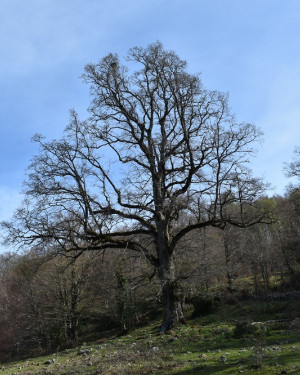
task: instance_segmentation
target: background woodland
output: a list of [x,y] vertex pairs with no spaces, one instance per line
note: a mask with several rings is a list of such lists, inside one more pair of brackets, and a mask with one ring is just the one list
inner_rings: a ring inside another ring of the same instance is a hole
[[[18,255],[9,253],[1,255],[0,322],[1,335],[0,340],[1,360],[45,353],[76,345],[80,342],[91,340],[105,336],[106,332],[124,332],[161,314],[161,299],[159,282],[153,270],[141,255],[128,251],[112,249],[100,252],[94,251],[86,252],[77,258],[71,254],[56,256],[50,251],[39,252],[35,251]],[[278,219],[273,225],[258,224],[246,229],[228,226],[225,230],[214,228],[203,228],[187,236],[178,250],[176,259],[178,272],[179,297],[188,316],[208,313],[222,304],[233,304],[240,300],[249,299],[275,300],[289,298],[294,290],[300,289],[300,282],[300,193],[299,188],[290,187],[286,195],[262,198],[263,204],[269,205]]]

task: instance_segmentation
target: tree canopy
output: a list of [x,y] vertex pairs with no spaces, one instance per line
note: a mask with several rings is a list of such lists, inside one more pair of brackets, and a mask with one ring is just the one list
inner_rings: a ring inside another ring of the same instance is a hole
[[170,328],[183,317],[176,294],[176,271],[173,264],[176,249],[187,234],[200,228],[211,226],[223,229],[228,225],[247,227],[259,222],[268,222],[269,218],[265,209],[257,202],[266,187],[261,180],[253,177],[247,164],[262,133],[251,123],[239,123],[229,109],[227,94],[204,88],[199,75],[187,73],[187,64],[172,51],[165,50],[161,43],[157,42],[145,48],[132,48],[128,54],[125,66],[116,54],[110,54],[95,64],[85,66],[84,81],[89,84],[92,98],[89,118],[82,122],[75,111],[71,111],[71,120],[61,140],[45,141],[42,136],[36,135],[34,139],[41,146],[38,155],[33,159],[25,186],[26,199],[23,206],[17,211],[14,223],[5,223],[9,241],[42,249],[53,249],[59,252],[75,252],[79,255],[85,250],[102,250],[118,248],[130,249],[142,253],[155,269],[161,282],[164,315],[162,330]]

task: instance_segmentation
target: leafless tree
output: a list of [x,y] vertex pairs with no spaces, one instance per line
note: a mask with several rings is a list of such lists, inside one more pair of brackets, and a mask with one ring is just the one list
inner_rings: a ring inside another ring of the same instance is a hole
[[294,150],[295,157],[293,162],[291,162],[285,165],[285,174],[289,177],[297,177],[299,180],[300,176],[300,147],[296,147]]
[[[261,181],[252,177],[246,165],[253,151],[253,145],[262,135],[253,124],[237,122],[228,107],[228,95],[215,91],[210,91],[204,88],[198,75],[189,74],[186,70],[186,62],[182,60],[172,51],[166,51],[158,41],[145,48],[132,48],[127,55],[127,67],[123,65],[117,55],[110,54],[95,64],[87,64],[83,79],[90,85],[92,98],[90,109],[91,116],[85,121],[80,121],[76,112],[71,112],[71,120],[62,139],[46,143],[40,135],[35,137],[41,148],[29,168],[29,176],[25,186],[26,200],[23,207],[16,212],[14,223],[6,223],[5,227],[9,232],[8,239],[25,245],[60,249],[64,252],[81,253],[86,250],[127,249],[141,253],[152,265],[160,280],[162,292],[163,317],[161,331],[165,331],[183,319],[181,304],[176,292],[177,278],[174,262],[177,247],[187,234],[194,230],[210,226],[224,228],[227,223],[241,227],[247,227],[257,222],[267,220],[265,211],[256,206],[256,200],[264,188]],[[183,216],[189,219],[180,220]]]

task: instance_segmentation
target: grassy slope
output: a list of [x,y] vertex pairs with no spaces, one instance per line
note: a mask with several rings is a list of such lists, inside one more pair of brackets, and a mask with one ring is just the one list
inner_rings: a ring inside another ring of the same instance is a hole
[[[155,322],[145,327],[136,329],[126,336],[104,340],[88,345],[84,345],[83,349],[93,349],[90,353],[78,354],[79,349],[60,352],[51,356],[41,357],[3,365],[1,374],[79,374],[128,375],[155,374],[159,375],[226,374],[300,374],[300,306],[299,302],[260,303],[250,302],[224,306],[217,312],[208,316],[191,320],[186,325],[162,335],[156,333],[159,323]],[[248,333],[241,324],[241,333],[236,337],[235,333],[236,322],[243,322],[247,319],[263,323],[249,326]],[[265,322],[269,320],[283,320],[275,322]],[[225,363],[219,358],[226,357]],[[44,364],[48,360],[53,361],[49,364]]]

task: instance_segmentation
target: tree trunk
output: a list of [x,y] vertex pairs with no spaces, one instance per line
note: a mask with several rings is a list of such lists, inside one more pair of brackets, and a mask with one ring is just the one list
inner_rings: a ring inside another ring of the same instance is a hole
[[[155,239],[156,250],[158,258],[158,274],[161,286],[163,314],[163,320],[160,329],[161,333],[166,331],[174,327],[184,320],[182,305],[183,300],[182,293],[180,293],[175,275],[175,266],[173,260],[174,255],[173,251],[170,247],[170,240],[167,216],[162,211],[157,214],[158,219],[156,223],[157,227],[157,235]],[[160,198],[157,203],[157,207],[162,207],[163,204]],[[160,195],[159,188],[156,187],[154,195]]]
[[164,264],[159,267],[159,275],[161,286],[162,296],[163,318],[160,330],[161,333],[166,331],[185,321],[182,307],[183,303],[183,296],[178,287],[178,285],[174,276],[174,268],[171,260],[169,258],[168,261]]
[[71,341],[73,343],[77,343],[78,337],[78,330],[79,320],[78,313],[74,312],[73,311],[70,317],[70,323],[68,333],[68,337]]
[[223,239],[225,255],[226,273],[228,286],[227,289],[231,294],[234,290],[233,285],[233,276],[231,270],[231,253],[229,245],[229,237],[227,232],[226,229],[225,229],[223,233]]

